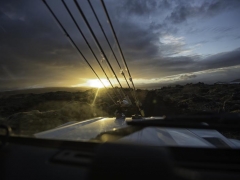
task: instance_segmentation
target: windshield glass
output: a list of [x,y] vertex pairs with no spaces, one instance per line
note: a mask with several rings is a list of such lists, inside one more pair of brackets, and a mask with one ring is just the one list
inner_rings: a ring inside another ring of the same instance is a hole
[[[133,0],[88,0],[80,1],[70,0],[60,1],[24,0],[20,1],[10,0],[1,0],[0,5],[0,124],[6,124],[12,128],[12,134],[18,136],[33,136],[38,133],[55,128],[71,127],[76,124],[81,127],[82,140],[90,140],[95,138],[86,135],[94,130],[96,136],[105,132],[128,127],[125,122],[119,124],[115,120],[130,117],[134,114],[147,117],[153,116],[164,117],[170,115],[199,115],[203,114],[240,113],[240,1],[234,0],[180,0]],[[90,122],[100,122],[99,117],[114,117],[110,126],[103,123],[95,124],[91,126],[85,122],[81,124],[77,124],[91,118]],[[235,131],[224,130],[220,133],[229,138],[240,139],[240,134]],[[123,137],[136,131],[123,130]]]

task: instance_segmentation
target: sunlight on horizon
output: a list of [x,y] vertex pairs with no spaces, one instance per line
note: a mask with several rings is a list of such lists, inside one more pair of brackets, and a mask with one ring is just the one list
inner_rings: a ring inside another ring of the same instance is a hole
[[[98,79],[84,79],[85,81],[85,83],[83,83],[70,86],[73,87],[89,87],[98,88],[102,88],[104,87],[103,85],[104,83],[105,87],[107,87],[111,86],[110,85],[109,81],[106,79],[101,79],[101,81]],[[102,80],[103,84],[101,83]]]
[[106,79],[101,79],[103,83],[104,84],[101,83],[99,79],[92,79],[87,81],[87,86],[99,88],[103,88],[104,87],[103,84],[107,87],[111,85],[110,84]]

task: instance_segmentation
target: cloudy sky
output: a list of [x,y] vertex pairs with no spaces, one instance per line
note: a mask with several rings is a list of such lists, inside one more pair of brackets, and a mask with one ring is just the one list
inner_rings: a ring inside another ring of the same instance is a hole
[[[113,24],[134,81],[137,87],[157,87],[162,84],[198,82],[213,83],[219,81],[230,81],[240,78],[240,0],[234,0],[142,0],[105,0]],[[95,76],[58,25],[49,11],[41,0],[0,0],[0,90],[43,87],[69,87],[89,85],[89,80],[95,80]],[[49,1],[49,4],[80,49],[97,72],[101,78],[106,79],[100,68],[60,0]],[[126,86],[119,69],[113,56],[86,0],[78,0],[82,8],[116,73],[124,86]],[[75,5],[73,0],[65,0],[97,56],[101,60],[101,55]],[[122,61],[102,7],[99,0],[91,0],[94,7],[119,60]],[[106,62],[102,60],[102,65],[115,84],[116,82]]]

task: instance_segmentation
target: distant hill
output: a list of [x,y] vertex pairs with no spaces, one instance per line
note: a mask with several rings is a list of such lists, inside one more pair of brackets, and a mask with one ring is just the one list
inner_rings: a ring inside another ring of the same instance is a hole
[[237,80],[230,81],[233,82],[240,82],[240,79],[235,79]]
[[62,91],[71,92],[84,91],[89,89],[91,88],[81,87],[49,87],[45,88],[40,88],[24,89],[18,90],[4,91],[0,92],[0,95],[7,95],[24,94],[32,93],[35,94],[39,94],[43,93],[52,92]]
[[235,79],[235,80],[228,82],[217,81],[215,84],[236,84],[240,83],[240,79]]
[[229,84],[226,82],[219,81],[214,84]]

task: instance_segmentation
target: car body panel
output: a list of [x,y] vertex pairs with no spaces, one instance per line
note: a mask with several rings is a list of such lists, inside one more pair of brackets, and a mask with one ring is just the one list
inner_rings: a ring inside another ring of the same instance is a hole
[[[195,129],[175,128],[153,127],[146,127],[142,129],[119,139],[118,141],[121,142],[139,143],[142,144],[158,146],[172,146],[195,147],[206,147],[213,148],[221,146],[221,147],[240,148],[240,141],[236,140],[232,140],[225,137],[222,134],[215,130],[203,129]],[[121,119],[111,118],[106,118],[100,117],[76,123],[70,124],[46,131],[35,134],[34,136],[38,138],[51,139],[67,140],[78,141],[88,141],[94,138],[98,135],[105,132],[113,131],[129,126],[125,123],[132,118]],[[159,117],[152,117],[148,118],[145,118],[145,120],[149,120],[154,119]]]

